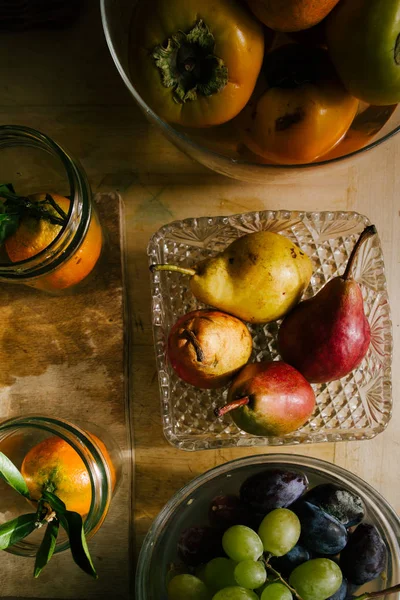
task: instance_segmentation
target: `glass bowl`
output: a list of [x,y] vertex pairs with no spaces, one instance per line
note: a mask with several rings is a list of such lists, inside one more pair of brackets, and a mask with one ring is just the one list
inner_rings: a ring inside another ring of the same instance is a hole
[[397,584],[400,578],[400,521],[394,510],[377,491],[359,477],[340,467],[318,459],[302,456],[293,456],[282,454],[269,454],[252,456],[231,461],[208,471],[194,479],[176,493],[163,508],[153,523],[143,543],[138,561],[136,577],[136,600],[166,600],[165,577],[171,564],[177,561],[176,547],[179,536],[185,528],[195,525],[207,525],[209,504],[215,496],[223,494],[237,494],[242,482],[250,476],[269,468],[285,468],[305,473],[310,483],[310,487],[322,483],[335,483],[356,493],[363,499],[366,509],[366,515],[364,520],[376,526],[385,542],[388,550],[388,561],[386,569],[387,580],[380,578],[360,588],[357,594],[369,590],[382,589]]
[[217,172],[236,179],[259,183],[278,181],[297,181],[318,175],[324,176],[328,172],[348,166],[352,162],[397,133],[400,128],[400,106],[371,107],[356,118],[350,130],[353,139],[360,135],[367,137],[368,141],[364,147],[353,151],[351,147],[351,139],[342,143],[348,145],[343,147],[344,156],[337,156],[341,151],[338,146],[320,161],[302,165],[263,164],[262,158],[244,152],[230,123],[201,130],[186,130],[169,124],[162,119],[144,102],[131,79],[129,65],[130,28],[134,12],[135,0],[101,0],[101,12],[104,31],[108,46],[115,64],[126,86],[150,122],[157,126],[172,143],[196,161]]
[[[372,438],[384,430],[390,420],[392,407],[391,385],[392,332],[383,257],[378,235],[374,235],[363,247],[356,260],[353,276],[360,284],[364,300],[364,308],[371,327],[371,346],[360,366],[342,379],[325,384],[313,384],[318,403],[309,421],[297,431],[278,437],[254,436],[239,430],[228,415],[220,419],[215,418],[214,409],[225,404],[228,389],[200,390],[179,379],[167,360],[167,340],[170,329],[179,317],[191,311],[205,306],[196,300],[189,288],[189,278],[176,273],[156,272],[151,275],[153,327],[160,393],[164,435],[172,445],[185,450],[197,450],[235,446],[240,447],[359,440]],[[235,239],[248,233],[263,230],[283,233],[307,253],[313,264],[313,274],[304,298],[312,296],[331,278],[342,274],[354,244],[360,232],[370,223],[366,217],[354,212],[300,212],[283,210],[252,212],[226,217],[206,217],[182,220],[165,225],[152,236],[148,246],[149,263],[172,263],[190,267],[205,258],[219,253]],[[250,362],[275,359],[279,356],[276,342],[279,325],[277,321],[266,324],[249,326],[253,339],[253,351]]]

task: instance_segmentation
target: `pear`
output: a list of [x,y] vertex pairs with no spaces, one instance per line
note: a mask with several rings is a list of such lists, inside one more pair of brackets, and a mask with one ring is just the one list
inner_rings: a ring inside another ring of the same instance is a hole
[[298,303],[311,278],[312,270],[312,263],[306,254],[287,238],[282,235],[267,231],[260,231],[243,236],[234,241],[222,252],[214,257],[203,260],[193,268],[187,268],[165,264],[155,264],[150,267],[152,271],[157,270],[175,271],[191,276],[190,285],[192,292],[197,299],[220,310],[231,314],[249,323],[266,323],[281,318]]
[[170,362],[175,371],[180,378],[194,386],[205,389],[213,389],[224,386],[232,379],[239,369],[247,363],[252,351],[252,337],[245,324],[240,320],[228,314],[213,310],[204,309],[190,312],[179,319],[171,329],[168,339],[168,354]]
[[287,434],[301,427],[309,418],[313,412],[316,400],[314,392],[310,384],[296,369],[281,361],[268,361],[245,365],[234,380],[229,390],[228,397],[228,403],[215,411],[218,417],[230,412],[234,421],[239,428],[254,435],[263,436],[278,436]]
[[324,383],[344,377],[359,365],[368,351],[371,336],[369,324],[365,314],[362,293],[359,285],[350,275],[361,245],[376,232],[375,226],[371,225],[362,232],[353,249],[343,275],[332,279],[313,297],[300,303],[295,309],[284,318],[278,333],[278,348],[283,359],[301,372],[309,382]]

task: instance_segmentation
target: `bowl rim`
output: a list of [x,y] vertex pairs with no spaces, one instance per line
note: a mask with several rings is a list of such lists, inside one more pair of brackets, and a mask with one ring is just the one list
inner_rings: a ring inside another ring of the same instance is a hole
[[[190,501],[190,495],[210,480],[222,475],[231,476],[229,471],[248,466],[291,467],[297,469],[304,467],[322,476],[334,477],[337,483],[342,483],[349,488],[356,488],[358,493],[365,498],[368,498],[368,503],[374,503],[374,509],[380,522],[384,521],[391,530],[399,547],[400,545],[400,517],[388,501],[372,486],[356,474],[338,465],[316,457],[289,453],[261,453],[234,459],[216,466],[202,473],[177,490],[160,511],[151,525],[143,541],[137,562],[135,585],[135,597],[139,600],[147,599],[146,593],[148,573],[151,568],[151,555],[159,535],[166,527],[175,510],[185,502]],[[395,571],[399,571],[398,565]]]
[[225,161],[227,164],[260,169],[266,171],[270,170],[275,171],[281,170],[294,171],[298,169],[302,171],[310,170],[314,167],[321,167],[332,164],[340,164],[357,156],[360,156],[392,138],[400,131],[400,124],[381,138],[373,141],[369,144],[347,154],[329,159],[317,161],[311,163],[297,164],[266,164],[248,161],[240,158],[232,158],[193,141],[189,136],[170,125],[154,112],[150,107],[142,98],[136,90],[121,63],[118,57],[118,53],[115,48],[108,25],[106,0],[100,0],[100,8],[102,24],[104,33],[109,50],[115,65],[121,77],[127,88],[143,111],[154,120],[167,137],[177,138],[179,142],[191,147],[196,152],[205,153],[212,157],[221,161]]

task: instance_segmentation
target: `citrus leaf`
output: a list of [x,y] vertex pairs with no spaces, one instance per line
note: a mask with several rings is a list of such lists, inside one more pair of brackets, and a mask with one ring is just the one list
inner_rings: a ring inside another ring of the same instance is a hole
[[10,183],[6,184],[0,184],[0,197],[7,198],[11,193],[11,195],[15,195],[15,191],[13,185]]
[[6,481],[12,488],[25,497],[30,498],[29,491],[26,483],[23,477],[19,471],[7,456],[0,452],[0,477]]
[[51,507],[56,513],[61,514],[66,512],[66,506],[62,500],[57,496],[53,493],[47,490],[46,490],[42,492],[42,498],[43,498],[49,503]]
[[1,525],[0,526],[0,550],[3,550],[16,543],[29,535],[35,529],[35,525],[37,521],[35,513],[30,513],[18,517]]
[[18,227],[20,219],[19,215],[13,214],[8,214],[2,213],[4,214],[0,214],[0,245],[9,237],[15,233]]
[[59,515],[60,521],[67,533],[69,538],[71,551],[75,563],[85,572],[95,578],[98,577],[91,558],[88,548],[84,531],[82,516],[79,513],[71,511],[67,511],[64,513]]
[[52,519],[47,525],[45,533],[37,553],[35,562],[34,571],[34,577],[37,578],[40,574],[43,569],[49,562],[54,552],[56,544],[59,528],[59,523],[58,519]]

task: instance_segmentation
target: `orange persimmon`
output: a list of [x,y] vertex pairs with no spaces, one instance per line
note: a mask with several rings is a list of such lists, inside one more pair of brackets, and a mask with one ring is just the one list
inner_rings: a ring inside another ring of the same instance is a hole
[[264,73],[266,80],[266,89],[250,102],[238,119],[238,125],[244,143],[252,152],[276,163],[285,164],[304,164],[314,161],[328,152],[343,138],[357,113],[358,101],[347,92],[336,75],[330,62],[326,50],[319,48],[311,48],[296,44],[289,44],[278,48],[267,55]]
[[262,65],[264,50],[264,34],[262,26],[247,8],[237,0],[190,0],[155,0],[151,2],[140,0],[132,24],[130,54],[131,73],[134,84],[141,96],[158,115],[167,121],[190,127],[205,127],[224,123],[236,116],[246,104],[252,93]]

